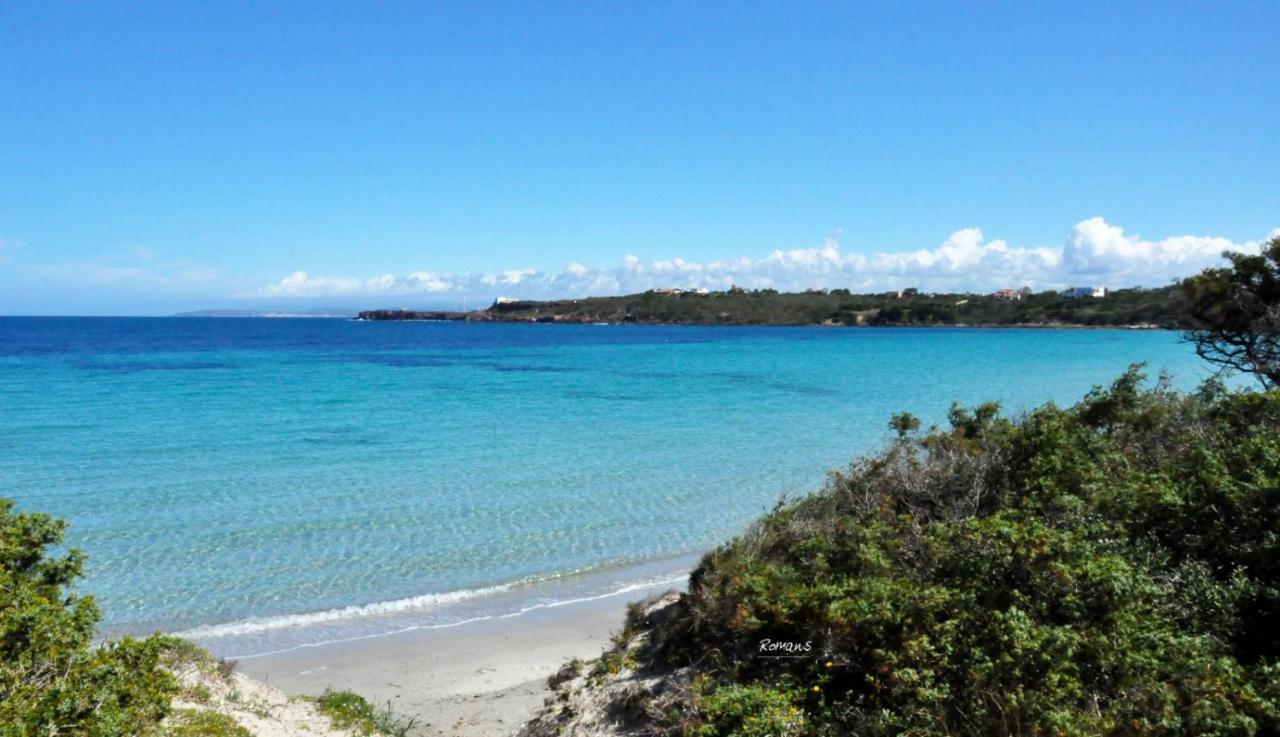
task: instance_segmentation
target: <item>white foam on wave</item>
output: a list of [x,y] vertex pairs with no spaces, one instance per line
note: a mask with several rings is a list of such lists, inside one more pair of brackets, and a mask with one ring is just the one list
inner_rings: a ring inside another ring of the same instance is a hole
[[400,599],[363,605],[355,605],[315,612],[265,617],[256,617],[229,623],[201,626],[175,633],[177,636],[196,639],[213,639],[262,633],[277,630],[305,627],[341,621],[430,609],[475,598],[502,593],[529,582],[525,581],[457,591],[422,595]]
[[[224,656],[231,660],[246,660],[330,645],[374,639],[421,630],[448,629],[484,621],[515,618],[536,610],[555,608],[605,599],[648,588],[656,588],[687,581],[688,574],[673,577],[648,580],[598,594],[551,601],[529,605],[507,613],[476,616],[460,620],[433,624],[422,624],[410,625],[382,632],[309,642],[267,651]],[[519,584],[509,584],[499,588],[510,589]],[[365,607],[349,607],[349,609]]]
[[[181,637],[207,642],[221,639],[242,637],[385,617],[394,620],[395,615],[410,614],[444,608],[471,600],[500,595],[526,588],[534,590],[558,580],[568,579],[591,573],[590,569],[536,576],[500,584],[440,593],[434,593],[361,605],[354,605],[319,611],[264,617],[253,617],[227,623],[204,625],[173,633]],[[616,584],[604,592],[539,601],[510,610],[431,623],[417,623],[373,634],[322,640],[271,651],[240,655],[236,657],[248,658],[345,641],[357,640],[422,629],[444,629],[478,621],[515,617],[531,611],[597,600],[648,588],[675,584],[687,580],[687,569],[682,569],[680,575],[672,575],[670,568],[666,573],[651,576],[620,586]]]

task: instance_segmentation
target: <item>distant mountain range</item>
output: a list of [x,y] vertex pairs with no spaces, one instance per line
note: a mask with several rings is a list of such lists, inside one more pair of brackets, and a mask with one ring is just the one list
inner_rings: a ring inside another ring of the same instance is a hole
[[303,310],[202,310],[176,313],[172,317],[197,318],[353,318],[357,313],[353,310],[314,308]]

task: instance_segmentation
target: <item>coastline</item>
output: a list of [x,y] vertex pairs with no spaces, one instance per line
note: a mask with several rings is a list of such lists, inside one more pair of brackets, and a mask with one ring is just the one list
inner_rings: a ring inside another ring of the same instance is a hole
[[603,596],[528,609],[511,615],[476,620],[445,628],[419,629],[355,641],[335,642],[242,659],[238,663],[239,671],[292,695],[316,695],[328,688],[352,690],[378,705],[389,704],[396,713],[417,718],[416,733],[435,736],[472,735],[479,737],[504,737],[515,734],[532,717],[550,693],[545,681],[572,658],[590,659],[600,655],[612,633],[622,628],[626,604],[673,589],[684,589],[684,582],[649,585]]
[[345,318],[349,322],[432,323],[450,322],[471,323],[541,325],[637,326],[642,327],[712,327],[735,328],[809,328],[870,330],[903,329],[936,330],[954,329],[1065,330],[1163,331],[1178,332],[1185,328],[1151,323],[1100,325],[1078,323],[940,323],[866,324],[847,324],[823,322],[776,323],[756,322],[683,322],[634,320],[625,321],[592,320],[568,318],[546,319],[515,319],[459,317],[440,317],[370,318],[358,317]]
[[432,321],[670,325],[711,326],[734,325],[883,327],[1043,327],[1184,328],[1190,325],[1177,309],[1179,294],[1175,286],[1151,289],[1133,288],[1114,290],[1091,288],[1087,294],[1007,289],[993,293],[920,293],[916,288],[856,294],[844,289],[779,292],[773,289],[748,290],[736,287],[716,292],[675,288],[655,289],[633,294],[543,300],[499,298],[488,308],[465,310],[364,309],[356,317],[366,321],[428,320]]
[[244,661],[336,645],[361,643],[422,631],[444,631],[492,620],[507,620],[540,610],[552,610],[599,600],[611,600],[642,592],[682,585],[696,565],[700,554],[681,553],[648,560],[607,563],[586,569],[536,576],[521,580],[494,583],[474,588],[422,594],[406,598],[351,605],[332,609],[243,619],[167,631],[173,635],[197,642],[217,656],[231,660]]

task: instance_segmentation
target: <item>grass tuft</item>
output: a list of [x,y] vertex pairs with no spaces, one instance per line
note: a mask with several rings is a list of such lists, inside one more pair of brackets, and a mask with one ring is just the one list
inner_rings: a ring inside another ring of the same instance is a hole
[[394,714],[390,702],[382,706],[375,706],[363,697],[352,692],[326,689],[323,694],[314,700],[319,711],[330,719],[334,726],[340,729],[353,729],[364,737],[406,737],[416,724],[417,719]]
[[221,713],[188,709],[183,709],[172,714],[163,732],[164,737],[254,737],[251,733],[230,716]]

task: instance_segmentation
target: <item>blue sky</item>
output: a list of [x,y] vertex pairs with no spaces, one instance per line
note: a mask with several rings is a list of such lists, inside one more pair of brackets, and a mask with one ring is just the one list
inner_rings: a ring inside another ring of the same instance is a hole
[[844,286],[872,289],[911,285],[982,290],[1024,283],[1046,288],[1078,281],[1161,284],[1210,263],[1222,248],[1250,248],[1280,226],[1280,64],[1274,63],[1280,4],[676,3],[16,3],[0,4],[0,314],[142,314],[208,307],[449,304],[498,296],[572,296],[665,285]]

